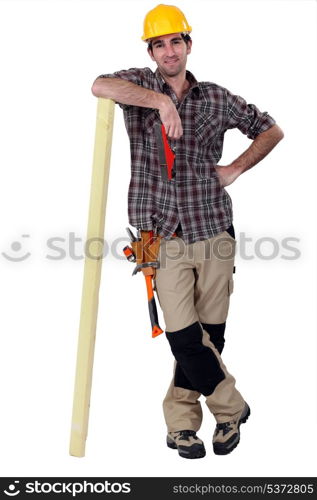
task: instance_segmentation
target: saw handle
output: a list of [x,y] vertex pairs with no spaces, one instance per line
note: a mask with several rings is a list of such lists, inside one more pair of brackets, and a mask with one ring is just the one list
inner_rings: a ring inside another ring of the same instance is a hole
[[163,142],[166,160],[167,170],[167,174],[168,180],[171,180],[173,176],[172,171],[175,159],[175,154],[170,147],[169,143],[168,142],[166,131],[164,125],[162,124],[161,126]]

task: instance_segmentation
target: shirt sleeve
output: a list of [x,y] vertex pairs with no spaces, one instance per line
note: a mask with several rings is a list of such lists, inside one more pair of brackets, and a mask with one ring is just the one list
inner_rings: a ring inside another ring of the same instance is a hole
[[237,128],[249,138],[253,140],[261,133],[267,130],[277,122],[266,112],[262,112],[253,104],[249,104],[241,97],[233,94],[226,90],[227,98],[227,114],[226,129]]
[[[106,74],[102,74],[97,78],[119,78],[123,79],[140,86],[144,87],[148,87],[147,81],[149,78],[148,72],[149,68],[129,68],[131,69],[117,71],[113,73]],[[116,102],[123,110],[128,109],[131,105],[124,104]]]

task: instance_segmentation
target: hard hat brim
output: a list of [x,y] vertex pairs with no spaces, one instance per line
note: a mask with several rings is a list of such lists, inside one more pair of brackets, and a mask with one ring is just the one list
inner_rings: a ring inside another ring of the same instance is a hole
[[[154,39],[155,38],[166,35],[170,34],[174,34],[168,31],[167,32],[163,32],[159,34],[154,36],[154,37],[145,38],[144,34],[141,38],[143,41],[147,42]],[[180,32],[174,32],[177,33],[187,34],[191,33],[192,29],[189,25],[189,30],[184,31]]]

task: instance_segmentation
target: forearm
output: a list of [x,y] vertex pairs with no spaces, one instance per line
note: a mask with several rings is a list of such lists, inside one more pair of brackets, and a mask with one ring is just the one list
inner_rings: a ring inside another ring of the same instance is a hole
[[165,95],[142,87],[126,80],[119,78],[106,78],[99,77],[95,81],[92,87],[92,92],[94,96],[112,99],[119,103],[136,106],[157,109],[162,109],[167,103],[169,98]]
[[258,135],[247,150],[243,153],[228,166],[234,167],[240,174],[253,167],[268,155],[268,154],[277,144],[284,136],[283,132],[278,125],[274,125],[266,131]]
[[167,135],[173,139],[178,139],[182,136],[183,132],[181,121],[175,106],[171,98],[163,93],[156,92],[120,78],[108,78],[98,77],[95,81],[92,87],[92,93],[97,97],[112,99],[119,103],[129,105],[155,109],[159,111],[160,118],[165,128]]

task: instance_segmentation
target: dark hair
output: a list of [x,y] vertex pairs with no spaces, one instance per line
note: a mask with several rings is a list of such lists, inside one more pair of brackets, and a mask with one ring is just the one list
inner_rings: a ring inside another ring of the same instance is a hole
[[[184,41],[186,44],[187,46],[188,44],[188,42],[191,41],[191,38],[189,34],[181,33],[181,36]],[[148,43],[148,49],[153,53],[152,41],[151,41],[149,42]]]

